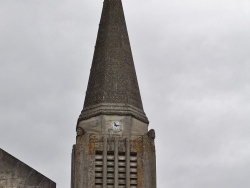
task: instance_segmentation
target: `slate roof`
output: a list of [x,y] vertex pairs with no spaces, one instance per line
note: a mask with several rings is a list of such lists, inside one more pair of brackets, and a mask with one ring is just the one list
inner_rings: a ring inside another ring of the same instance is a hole
[[83,109],[79,118],[79,120],[86,119],[100,114],[123,115],[130,115],[147,123],[149,122],[144,112],[137,80],[132,54],[127,29],[122,4],[121,0],[104,0],[104,3],[97,38],[88,85]]

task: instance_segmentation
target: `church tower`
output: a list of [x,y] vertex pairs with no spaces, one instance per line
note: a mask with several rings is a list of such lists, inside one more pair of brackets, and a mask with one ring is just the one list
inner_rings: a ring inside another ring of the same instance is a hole
[[121,0],[104,0],[103,7],[91,70],[83,108],[81,113],[77,122],[77,132],[76,143],[73,147],[72,156],[72,167],[71,188],[156,188],[156,167],[155,148],[154,144],[155,134],[154,130],[148,130],[149,121],[144,112],[137,80],[131,49]]

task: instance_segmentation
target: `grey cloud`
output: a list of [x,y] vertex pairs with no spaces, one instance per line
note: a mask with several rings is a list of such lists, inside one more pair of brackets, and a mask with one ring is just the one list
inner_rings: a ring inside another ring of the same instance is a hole
[[[198,188],[202,187],[229,188],[248,188],[250,184],[248,176],[250,160],[249,128],[250,96],[249,57],[250,40],[249,36],[250,6],[248,0],[216,0],[209,1],[201,0],[175,1],[169,0],[143,1],[123,0],[124,9],[145,111],[150,119],[150,128],[156,128],[156,136],[158,187]],[[44,0],[31,1],[3,0],[0,4],[0,86],[0,141],[1,147],[55,181],[58,187],[67,188],[70,184],[70,158],[72,145],[75,141],[75,128],[77,119],[82,107],[93,54],[102,5],[102,1],[77,0],[73,1],[57,0],[52,1]]]

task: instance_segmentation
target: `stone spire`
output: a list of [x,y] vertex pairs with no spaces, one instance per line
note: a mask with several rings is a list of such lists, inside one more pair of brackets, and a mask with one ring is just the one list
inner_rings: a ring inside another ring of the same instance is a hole
[[130,115],[148,124],[148,120],[144,112],[139,89],[135,69],[130,45],[123,9],[121,0],[104,0],[104,4],[95,48],[86,95],[83,109],[79,118],[78,121],[90,118],[101,114],[110,115]]

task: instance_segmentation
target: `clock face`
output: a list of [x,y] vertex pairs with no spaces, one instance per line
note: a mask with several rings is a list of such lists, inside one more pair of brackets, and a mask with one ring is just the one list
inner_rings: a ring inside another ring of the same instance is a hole
[[121,129],[121,122],[119,121],[112,121],[111,124],[112,129],[115,131],[120,131]]

